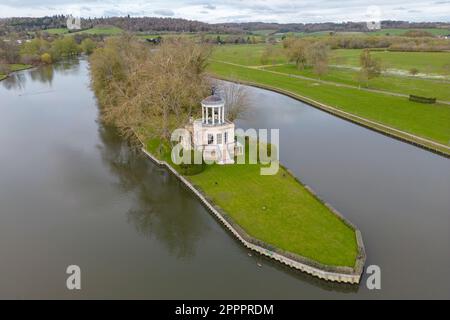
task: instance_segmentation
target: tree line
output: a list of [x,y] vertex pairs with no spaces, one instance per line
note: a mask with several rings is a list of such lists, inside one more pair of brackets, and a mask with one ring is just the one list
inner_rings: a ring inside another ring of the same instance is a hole
[[[128,31],[139,32],[161,31],[176,32],[201,32],[232,33],[236,34],[243,33],[250,33],[261,30],[271,30],[275,33],[300,32],[319,32],[323,31],[346,32],[366,32],[368,31],[366,22],[350,22],[334,23],[330,22],[320,23],[291,23],[285,24],[257,22],[233,23],[224,23],[210,24],[198,21],[168,17],[164,18],[156,17],[136,17],[124,16],[122,17],[112,17],[86,18],[82,19],[82,28],[89,28],[100,25],[110,25],[118,27]],[[37,17],[17,17],[0,19],[0,35],[4,32],[34,31],[52,28],[65,28],[67,16],[63,15],[53,15],[55,16]],[[449,29],[449,24],[441,22],[418,22],[396,21],[381,21],[382,28],[402,28],[406,29],[445,28]]]
[[4,65],[13,64],[19,64],[19,63],[32,65],[49,64],[62,58],[73,56],[82,53],[91,54],[97,45],[96,41],[88,36],[50,36],[47,34],[38,34],[34,39],[23,41],[11,36],[7,38],[0,38],[0,64]]

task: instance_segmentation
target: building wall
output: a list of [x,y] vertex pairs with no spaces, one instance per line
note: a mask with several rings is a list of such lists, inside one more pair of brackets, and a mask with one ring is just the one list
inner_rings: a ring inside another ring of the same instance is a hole
[[[228,163],[234,163],[234,148],[235,144],[234,139],[234,133],[235,126],[233,123],[229,123],[219,126],[211,126],[203,125],[199,119],[193,123],[193,141],[195,149],[205,147],[205,160],[213,160],[216,156],[220,154],[221,158],[219,162]],[[208,144],[208,136],[213,135],[213,140],[212,144]],[[218,135],[221,135],[221,144],[218,143]],[[228,133],[227,141],[225,144],[225,133]]]

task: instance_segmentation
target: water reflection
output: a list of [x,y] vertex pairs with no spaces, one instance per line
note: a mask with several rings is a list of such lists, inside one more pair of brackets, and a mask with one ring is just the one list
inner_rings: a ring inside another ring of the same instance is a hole
[[5,89],[10,90],[25,90],[26,74],[21,72],[17,72],[17,73],[10,74],[7,78],[1,81],[0,82],[0,83]]
[[12,90],[23,91],[26,89],[27,78],[33,82],[38,82],[46,84],[50,87],[52,86],[55,75],[55,73],[68,74],[70,73],[75,74],[80,71],[80,59],[73,58],[69,59],[66,59],[52,65],[48,65],[42,66],[28,70],[16,72],[9,75],[7,78],[0,82],[1,85],[8,90]]
[[51,65],[47,65],[37,68],[33,69],[29,71],[30,76],[33,81],[38,81],[44,84],[49,84],[47,85],[51,86],[53,81],[55,69]]
[[180,258],[194,257],[197,243],[209,231],[209,227],[199,211],[200,205],[187,190],[184,190],[180,183],[164,169],[158,167],[145,158],[139,150],[121,139],[114,128],[101,126],[99,130],[103,145],[99,146],[103,160],[107,165],[112,173],[119,179],[118,185],[125,193],[132,193],[135,199],[132,206],[127,213],[127,221],[133,225],[138,233],[150,239],[154,237],[164,243],[171,253]]

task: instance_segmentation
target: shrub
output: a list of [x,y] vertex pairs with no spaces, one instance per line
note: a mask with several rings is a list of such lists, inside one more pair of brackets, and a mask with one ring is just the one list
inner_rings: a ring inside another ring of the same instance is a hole
[[58,39],[57,39],[52,43],[51,50],[53,60],[57,60],[61,58],[62,57],[67,57],[71,56],[76,55],[80,52],[80,50],[75,40],[70,36],[65,36],[65,37]]
[[26,54],[22,56],[21,61],[23,64],[32,65],[37,65],[41,62],[41,58],[39,55],[35,54]]
[[88,38],[85,38],[81,43],[81,47],[84,53],[88,55],[92,54],[95,48],[96,48],[96,44],[92,39]]
[[427,31],[421,30],[409,30],[403,34],[403,36],[408,37],[433,37],[435,36],[431,33]]
[[432,104],[436,103],[436,98],[430,98],[418,96],[412,95],[410,95],[409,100],[415,102],[428,104]]
[[51,64],[52,62],[52,58],[50,54],[49,53],[45,53],[41,55],[41,62],[45,64]]
[[409,72],[411,75],[417,75],[419,72],[420,71],[416,68],[411,68]]

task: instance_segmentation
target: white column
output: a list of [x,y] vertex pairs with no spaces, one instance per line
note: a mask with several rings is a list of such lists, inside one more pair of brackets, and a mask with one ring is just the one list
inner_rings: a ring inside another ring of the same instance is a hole
[[205,117],[205,110],[203,109],[206,109],[202,107],[202,123],[205,123],[205,119],[204,121]]
[[214,126],[215,122],[215,109],[213,106],[212,111],[212,116],[213,114],[212,119],[212,123]]
[[225,114],[224,109],[225,109],[223,105],[222,110],[222,122],[225,123]]
[[205,122],[207,125],[208,121],[208,115],[209,117],[208,113],[208,109],[207,106],[205,109],[206,113],[206,117]]

